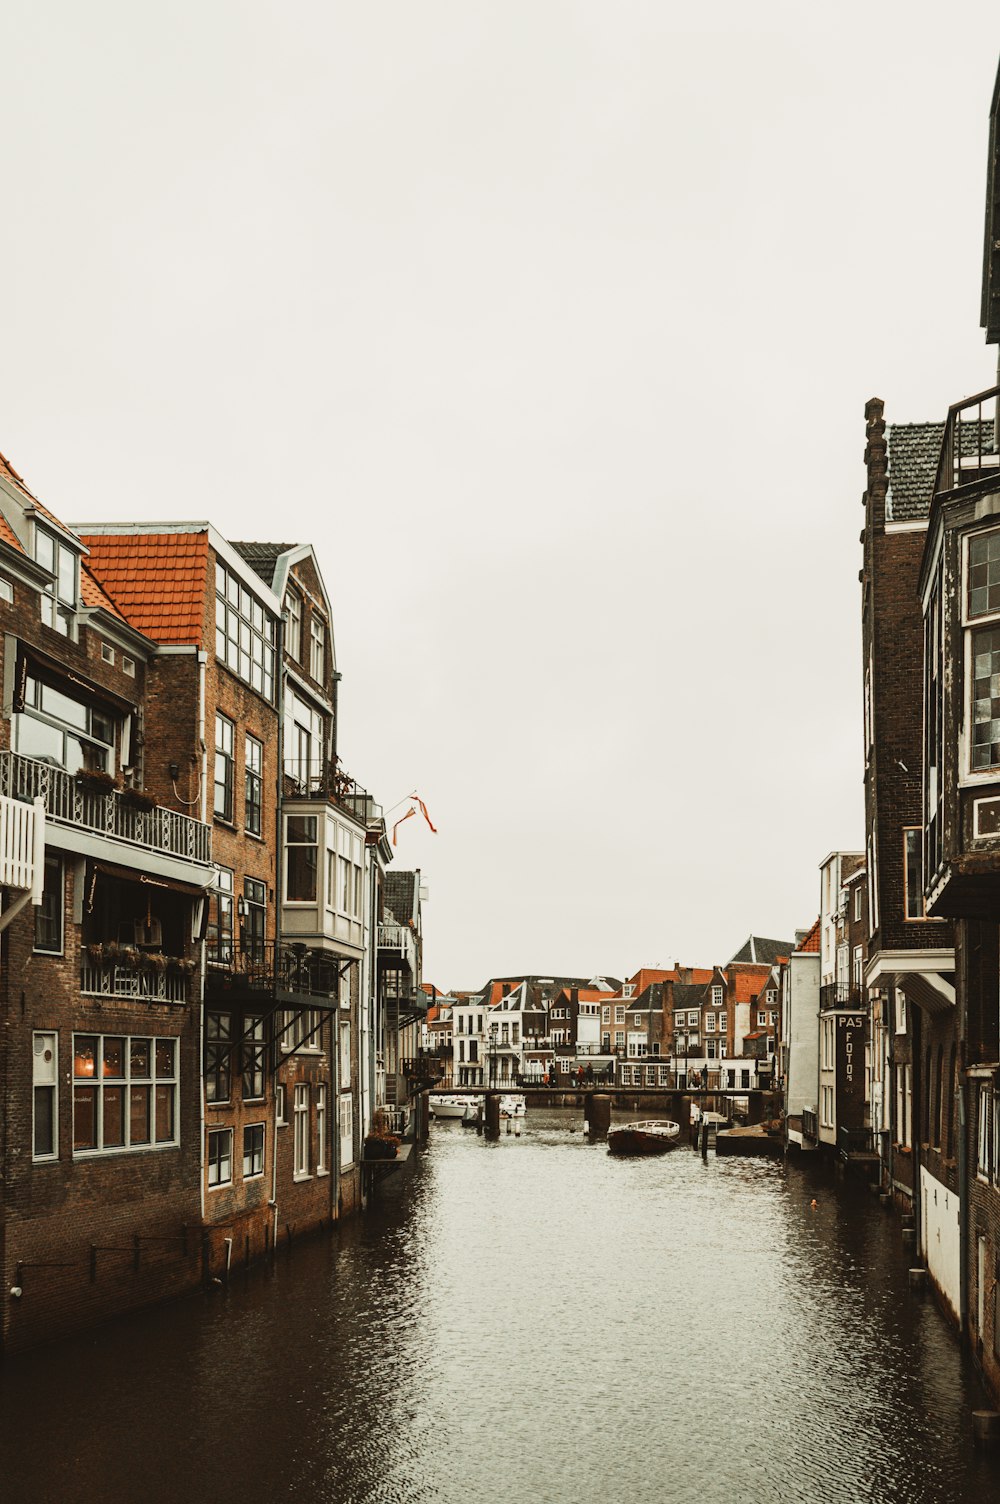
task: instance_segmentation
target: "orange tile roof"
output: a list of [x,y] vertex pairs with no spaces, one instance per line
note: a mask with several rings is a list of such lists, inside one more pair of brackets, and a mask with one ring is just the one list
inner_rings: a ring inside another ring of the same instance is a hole
[[133,626],[158,643],[200,644],[203,636],[208,556],[208,536],[206,530],[193,533],[134,533],[82,535],[89,552],[88,566],[126,620]]
[[772,967],[761,964],[749,964],[734,968],[735,996],[736,1003],[752,1002],[759,995],[762,985],[770,975]]
[[4,542],[22,554],[25,552],[21,543],[14,533],[6,519],[0,513],[0,541]]
[[[667,969],[643,968],[628,980],[634,987],[636,997],[652,984],[679,980],[680,973],[677,968]],[[699,968],[680,968],[689,977],[690,985],[700,985],[710,983],[714,974],[711,969]]]
[[89,570],[85,561],[81,561],[80,579],[81,595],[84,605],[90,608],[100,608],[106,610],[121,620],[125,620],[122,614]]
[[796,952],[819,952],[821,947],[820,940],[820,918],[817,919],[800,944],[796,948]]

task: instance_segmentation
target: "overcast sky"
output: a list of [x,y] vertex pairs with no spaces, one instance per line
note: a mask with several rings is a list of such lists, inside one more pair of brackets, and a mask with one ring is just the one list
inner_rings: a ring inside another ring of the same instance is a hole
[[724,962],[750,931],[786,937],[816,917],[820,860],[863,841],[859,571],[865,399],[883,396],[890,421],[942,420],[949,403],[993,383],[995,362],[978,329],[987,121],[1000,44],[997,4],[966,4],[950,23],[939,5],[717,3],[703,22],[669,0],[401,0],[397,3],[11,3],[0,18],[3,235],[0,244],[0,446],[41,498],[65,519],[210,518],[228,537],[315,542],[334,605],[345,765],[388,807],[418,789],[440,833],[412,819],[399,831],[398,863],[425,871],[426,976],[445,988],[517,971],[629,974],[643,965]]

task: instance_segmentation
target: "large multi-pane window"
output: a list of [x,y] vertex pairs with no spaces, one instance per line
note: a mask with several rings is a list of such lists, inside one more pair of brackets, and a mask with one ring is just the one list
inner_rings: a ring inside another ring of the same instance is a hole
[[230,823],[233,819],[234,805],[234,753],[235,727],[233,721],[221,713],[216,713],[215,722],[214,813]]
[[[942,581],[940,569],[931,591],[925,622],[925,704],[924,711],[925,777],[926,878],[933,878],[940,866],[943,811],[944,671],[944,651],[942,621]],[[867,881],[872,929],[877,928],[878,884],[870,859]]]
[[244,584],[221,562],[216,563],[216,657],[266,699],[273,703],[274,694],[275,620]]
[[972,632],[972,674],[972,767],[974,771],[1000,767],[1000,628],[983,628]]
[[968,556],[967,615],[971,618],[1000,612],[1000,529],[993,529],[987,532],[980,533],[970,538]]
[[73,1092],[73,1142],[75,1154],[171,1146],[177,1142],[177,1039],[163,1038],[78,1034],[74,1035]]
[[286,820],[286,899],[290,902],[315,902],[317,895],[317,875],[318,853],[317,817],[312,815],[287,815]]
[[211,1103],[226,1102],[230,1098],[233,1042],[232,1019],[229,1013],[208,1012],[205,1021],[205,1078],[206,1100]]
[[42,586],[41,618],[44,623],[63,635],[70,636],[77,597],[77,572],[78,562],[76,553],[57,540],[55,536],[36,526],[35,533],[35,559],[53,577]]
[[245,877],[242,928],[242,951],[253,959],[259,961],[263,959],[264,953],[266,914],[266,885],[262,880]]
[[28,675],[24,682],[23,708],[17,719],[17,751],[27,756],[51,761],[70,771],[112,771],[117,720],[104,709],[70,690],[70,685],[58,688]]
[[322,711],[289,686],[285,688],[284,772],[304,790],[322,787],[325,771],[325,723]]
[[64,885],[62,861],[57,857],[46,854],[44,865],[44,885],[41,904],[35,908],[35,928],[34,951],[49,954],[61,954],[63,947],[63,907]]
[[216,870],[216,885],[208,894],[208,915],[206,929],[207,960],[219,963],[230,963],[233,955],[233,915],[234,875],[233,870],[221,867]]
[[262,828],[262,773],[263,745],[261,741],[248,734],[245,738],[245,828],[248,833],[260,836]]

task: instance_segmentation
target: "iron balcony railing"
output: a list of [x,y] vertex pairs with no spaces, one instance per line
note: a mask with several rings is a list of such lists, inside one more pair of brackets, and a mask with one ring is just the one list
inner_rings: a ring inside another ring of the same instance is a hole
[[337,997],[339,990],[339,959],[327,952],[308,949],[305,945],[261,940],[240,949],[229,949],[221,956],[209,949],[207,957],[206,990],[214,993],[236,989],[270,995],[280,991],[316,998]]
[[408,1080],[416,1082],[434,1082],[440,1080],[445,1074],[444,1067],[439,1059],[422,1055],[415,1058],[405,1059],[403,1063],[403,1074]]
[[107,997],[186,1004],[190,996],[190,974],[171,969],[159,970],[147,964],[140,964],[134,967],[115,963],[98,963],[84,962],[81,976],[81,992],[86,996]]
[[27,803],[42,798],[47,817],[58,824],[80,828],[152,851],[208,865],[211,859],[211,828],[193,817],[158,806],[149,809],[124,790],[101,788],[57,766],[9,750],[0,753],[0,794]]
[[838,1008],[852,1008],[857,1009],[863,1006],[862,992],[860,988],[839,983],[821,984],[820,991],[820,1006],[823,1011]]
[[872,1154],[876,1152],[875,1138],[872,1130],[868,1128],[849,1129],[845,1127],[839,1127],[837,1137],[838,1150],[843,1159],[855,1154]]
[[290,756],[284,760],[284,792],[287,797],[310,798],[323,798],[340,807],[366,826],[380,825],[383,817],[382,808],[355,779],[328,761],[303,759]]
[[977,477],[985,471],[996,470],[1000,459],[997,442],[998,402],[1000,387],[995,386],[951,406],[946,419],[935,485],[935,494],[950,491]]

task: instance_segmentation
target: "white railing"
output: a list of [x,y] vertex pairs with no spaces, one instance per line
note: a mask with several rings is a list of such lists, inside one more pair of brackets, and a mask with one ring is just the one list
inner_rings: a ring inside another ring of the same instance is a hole
[[132,967],[113,963],[101,964],[86,962],[82,968],[81,991],[84,995],[180,1003],[187,1003],[189,999],[189,977],[177,971],[167,970],[162,972],[147,966]]
[[47,815],[57,823],[79,827],[153,851],[188,859],[207,866],[211,858],[211,828],[203,822],[160,806],[147,808],[131,800],[125,791],[97,788],[63,769],[12,751],[0,752],[0,796],[24,803],[42,799]]
[[31,804],[6,796],[0,796],[0,886],[30,891],[33,903],[40,904],[44,880],[44,840],[45,810],[43,801],[38,797]]
[[414,934],[408,927],[400,924],[380,924],[378,942],[380,950],[390,950],[399,951],[410,966],[411,972],[416,973],[416,951]]

